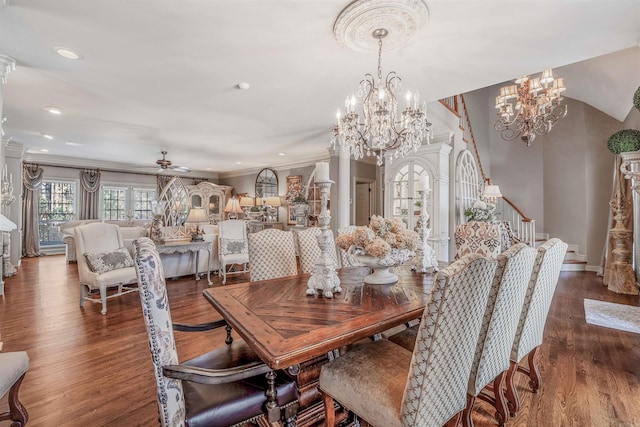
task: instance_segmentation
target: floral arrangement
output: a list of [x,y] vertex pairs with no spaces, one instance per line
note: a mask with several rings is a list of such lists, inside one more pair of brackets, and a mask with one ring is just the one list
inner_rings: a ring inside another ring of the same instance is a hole
[[496,204],[490,203],[479,199],[474,202],[472,206],[466,209],[464,213],[469,221],[494,221],[494,213],[496,208]]
[[361,248],[367,253],[378,258],[384,258],[391,254],[393,250],[399,250],[414,251],[419,244],[419,237],[416,232],[407,229],[403,221],[399,218],[387,219],[381,216],[373,215],[369,225],[356,227],[352,233],[346,233],[339,235],[336,239],[337,246],[347,251],[353,246]]

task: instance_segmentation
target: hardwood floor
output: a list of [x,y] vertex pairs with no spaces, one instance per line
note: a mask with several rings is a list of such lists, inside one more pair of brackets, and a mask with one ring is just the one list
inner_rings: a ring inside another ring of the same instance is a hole
[[[63,256],[48,256],[35,259],[24,259],[19,274],[6,280],[4,297],[0,297],[0,331],[5,351],[26,350],[32,362],[21,388],[21,399],[29,411],[29,426],[157,426],[157,411],[154,380],[138,295],[134,293],[108,301],[108,315],[100,315],[100,305],[88,303],[82,308],[78,307],[79,289],[75,264],[67,265]],[[584,320],[583,299],[587,297],[638,306],[638,298],[613,294],[601,286],[601,280],[592,273],[566,272],[561,275],[545,331],[545,341],[539,352],[539,364],[543,380],[540,391],[536,396],[527,390],[524,376],[518,375],[518,390],[522,399],[522,408],[517,417],[507,423],[514,426],[640,426],[640,335],[586,324]],[[188,322],[212,320],[218,316],[201,295],[207,280],[194,281],[192,277],[168,281],[171,309],[174,320]],[[224,343],[223,333],[191,334],[176,332],[179,357],[183,360]],[[475,405],[474,418],[476,426],[494,426],[489,406],[481,402]],[[248,276],[229,276],[229,282],[248,280]],[[0,412],[6,410],[6,398],[0,402]],[[213,286],[221,285],[217,276]]]

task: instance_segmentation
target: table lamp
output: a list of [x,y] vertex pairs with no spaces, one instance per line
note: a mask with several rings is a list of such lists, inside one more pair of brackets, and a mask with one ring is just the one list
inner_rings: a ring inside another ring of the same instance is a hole
[[202,223],[210,222],[205,211],[203,207],[192,207],[190,210],[186,219],[186,223],[195,223],[196,225],[195,229],[191,228],[191,241],[204,241],[203,232],[200,231],[199,226]]
[[227,202],[226,207],[225,205],[224,212],[229,213],[228,218],[231,219],[237,219],[239,213],[243,213],[243,211],[239,203],[238,199],[234,198],[230,198]]
[[275,221],[277,210],[280,205],[281,207],[281,201],[280,197],[276,196],[271,196],[273,197],[266,197],[264,203],[267,207],[269,215],[267,219],[271,222]]
[[241,197],[239,201],[239,204],[243,211],[245,219],[249,218],[249,212],[250,208],[254,206],[254,199],[250,197]]

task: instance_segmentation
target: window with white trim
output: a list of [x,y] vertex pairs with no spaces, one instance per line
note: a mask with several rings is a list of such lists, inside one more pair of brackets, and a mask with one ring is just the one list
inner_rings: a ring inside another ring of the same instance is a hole
[[61,231],[60,226],[70,220],[74,219],[76,210],[77,188],[77,183],[73,181],[57,180],[43,180],[39,202],[39,226],[40,244],[45,246],[50,245],[60,245],[64,244]]
[[115,185],[103,185],[101,205],[102,219],[111,221],[118,220],[147,220],[152,219],[152,201],[156,199],[156,188],[146,187]]

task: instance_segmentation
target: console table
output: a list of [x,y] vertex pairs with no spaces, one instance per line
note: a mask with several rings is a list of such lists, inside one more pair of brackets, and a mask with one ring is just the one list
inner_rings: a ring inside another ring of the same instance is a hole
[[248,221],[248,233],[253,233],[269,228],[275,228],[283,231],[283,224],[278,222],[258,221]]
[[195,255],[194,272],[195,280],[199,280],[198,270],[199,252],[202,248],[208,252],[207,263],[207,275],[208,285],[212,287],[212,282],[210,278],[210,263],[212,252],[212,243],[207,241],[176,240],[177,241],[165,241],[164,243],[155,245],[159,254],[185,253],[190,252]]

